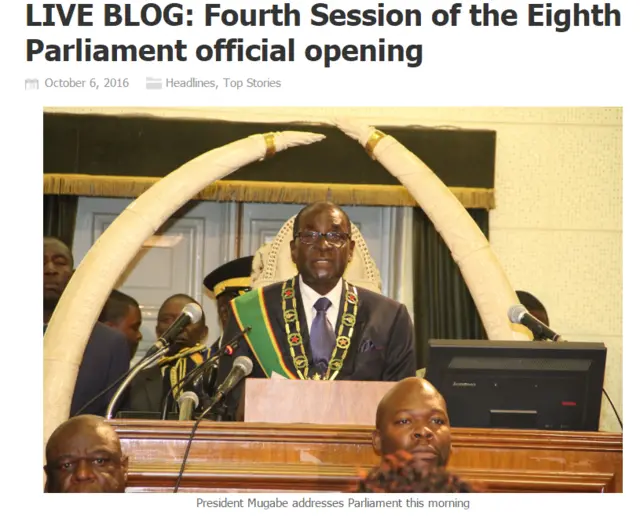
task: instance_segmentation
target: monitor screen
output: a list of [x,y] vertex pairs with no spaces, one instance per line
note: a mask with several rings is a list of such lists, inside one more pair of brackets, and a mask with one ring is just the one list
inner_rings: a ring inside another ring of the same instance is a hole
[[426,377],[442,394],[446,400],[451,426],[458,427],[598,431],[607,348],[602,343],[560,342],[451,340],[430,340]]

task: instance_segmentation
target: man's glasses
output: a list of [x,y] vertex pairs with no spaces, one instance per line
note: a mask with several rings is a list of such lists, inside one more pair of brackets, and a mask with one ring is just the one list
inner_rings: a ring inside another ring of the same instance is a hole
[[321,238],[324,237],[329,245],[336,247],[342,247],[347,241],[351,239],[350,235],[344,232],[332,231],[324,233],[306,230],[296,234],[296,236],[303,244],[312,245],[320,242]]

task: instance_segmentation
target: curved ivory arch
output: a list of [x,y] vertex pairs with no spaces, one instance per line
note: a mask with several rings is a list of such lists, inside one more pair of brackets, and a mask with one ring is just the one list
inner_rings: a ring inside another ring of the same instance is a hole
[[437,175],[418,158],[395,139],[372,127],[344,119],[338,119],[335,123],[346,134],[357,141],[396,178],[403,184],[425,212],[449,248],[454,259],[459,267],[476,305],[489,339],[496,340],[527,340],[532,338],[525,328],[511,323],[508,318],[509,306],[520,303],[517,296],[484,235],[463,206]]
[[88,339],[106,299],[120,276],[146,240],[176,211],[200,191],[213,182],[256,160],[261,160],[289,147],[310,144],[324,139],[324,135],[301,132],[283,132],[251,136],[205,153],[182,166],[156,183],[127,207],[98,239],[81,262],[60,299],[44,337],[44,446],[55,428],[67,419],[78,371]]

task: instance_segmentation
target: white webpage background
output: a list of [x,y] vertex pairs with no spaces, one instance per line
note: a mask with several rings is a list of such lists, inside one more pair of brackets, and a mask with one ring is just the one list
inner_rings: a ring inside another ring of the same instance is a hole
[[[636,238],[637,209],[639,124],[637,62],[639,17],[636,1],[610,2],[623,13],[622,28],[576,27],[560,34],[551,27],[472,27],[467,21],[455,27],[387,28],[310,28],[206,28],[194,19],[193,27],[114,28],[26,27],[24,2],[5,2],[2,20],[3,62],[2,85],[5,108],[2,136],[6,190],[2,216],[6,235],[4,318],[16,336],[5,344],[6,407],[3,434],[6,472],[2,487],[9,501],[2,512],[14,517],[47,516],[54,520],[67,519],[89,508],[93,520],[135,520],[156,515],[177,518],[191,515],[196,503],[193,494],[174,497],[124,495],[96,510],[96,497],[42,496],[41,467],[41,365],[40,350],[42,338],[31,312],[34,303],[39,306],[40,284],[38,251],[41,237],[42,107],[100,106],[169,107],[255,106],[328,107],[600,106],[624,108],[624,263],[623,336],[634,340],[637,305],[634,298],[638,289]],[[294,63],[222,63],[190,61],[182,63],[25,63],[25,40],[36,37],[61,44],[87,36],[100,43],[166,43],[181,38],[191,47],[223,37],[242,37],[248,40],[295,38],[299,56]],[[638,449],[632,443],[625,446],[626,477],[623,495],[544,495],[478,496],[471,511],[446,513],[447,518],[461,519],[465,514],[491,520],[578,518],[592,521],[607,516],[632,517]],[[401,63],[338,62],[328,69],[303,59],[299,51],[310,44],[374,43],[383,35],[389,43],[422,43],[424,64],[412,69]],[[218,90],[214,95],[206,91],[146,91],[145,78],[170,75],[185,77],[281,79],[283,88],[270,90]],[[400,514],[381,510],[328,512],[321,510],[283,513],[275,510],[255,512],[197,512],[202,516],[258,516],[262,518],[322,520],[332,515],[346,520],[364,516],[377,520]],[[25,89],[26,79],[75,78],[131,78],[131,88],[88,90]],[[632,344],[626,355],[625,395],[634,399],[639,389],[634,373],[638,356]],[[425,9],[450,8],[451,2],[393,1],[394,7],[405,6]],[[345,1],[328,3],[334,8],[377,7],[378,1]],[[628,440],[634,440],[638,424],[632,409],[626,416]],[[493,8],[521,10],[525,2],[489,2]],[[290,2],[304,13],[311,2]],[[554,7],[572,6],[574,2],[553,2]],[[196,10],[203,2],[183,2]],[[245,8],[264,3],[245,1]],[[329,109],[327,119],[340,111]],[[463,14],[472,2],[463,2]],[[102,2],[93,2],[96,13]]]

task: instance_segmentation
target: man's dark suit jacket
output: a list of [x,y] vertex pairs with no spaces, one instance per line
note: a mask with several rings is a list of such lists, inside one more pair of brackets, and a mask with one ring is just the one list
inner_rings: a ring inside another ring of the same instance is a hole
[[123,406],[121,410],[129,412],[148,412],[161,413],[161,405],[164,397],[163,390],[164,386],[163,379],[160,368],[156,366],[152,368],[141,371],[133,380],[130,386],[127,402]]
[[[125,336],[120,332],[101,323],[96,323],[87,344],[79,370],[71,406],[71,416],[75,415],[80,408],[119,377],[129,370],[130,362],[130,350]],[[113,389],[97,400],[80,413],[104,416],[109,403],[118,386],[116,385]]]
[[[397,381],[416,375],[416,362],[413,325],[406,306],[391,299],[363,288],[357,287],[359,303],[352,341],[342,368],[336,379],[341,380],[366,381]],[[282,283],[275,283],[264,288],[264,299],[285,364],[293,374],[297,374],[288,346],[282,309],[281,295]],[[232,356],[223,356],[218,370],[217,385],[222,383],[232,368],[233,360],[240,356],[248,356],[254,364],[250,378],[263,378],[267,377],[253,355],[245,338],[242,338]],[[310,366],[312,358],[310,353],[309,330],[303,310],[299,284],[295,284],[296,300],[298,304],[301,333]],[[235,418],[235,412],[242,394],[243,382],[227,396],[227,402],[229,418]],[[241,331],[232,313],[222,339],[231,339]],[[339,316],[336,323],[336,330],[340,323],[345,299],[345,289],[343,285]]]

